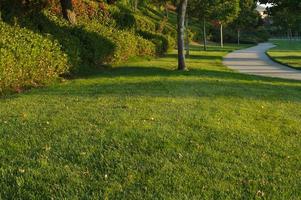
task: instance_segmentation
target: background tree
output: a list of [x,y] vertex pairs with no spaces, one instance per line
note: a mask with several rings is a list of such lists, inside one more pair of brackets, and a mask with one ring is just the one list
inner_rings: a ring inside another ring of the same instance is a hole
[[191,15],[198,18],[202,24],[203,30],[203,36],[204,50],[207,50],[207,34],[206,27],[207,21],[211,19],[212,15],[212,13],[214,10],[215,5],[215,1],[213,0],[191,0],[191,1],[189,4],[189,13],[191,13]]
[[212,11],[212,15],[214,19],[218,21],[220,28],[220,42],[222,48],[223,46],[223,26],[228,24],[235,20],[237,17],[240,9],[239,6],[239,0],[213,0],[215,7],[214,5],[214,10]]
[[265,4],[268,3],[272,4],[272,7],[268,8],[268,13],[271,18],[272,18],[274,28],[275,27],[277,27],[277,29],[286,32],[287,35],[290,39],[293,35],[293,32],[298,32],[300,31],[301,5],[301,1],[299,0],[260,0],[260,4],[261,3]]
[[256,6],[257,1],[255,0],[240,0],[239,4],[240,8],[240,10],[238,16],[234,21],[232,24],[234,25],[234,27],[237,31],[237,41],[238,45],[240,44],[240,40],[241,32],[242,29],[249,29],[251,26],[252,28],[256,26],[258,22],[258,14],[256,10]]

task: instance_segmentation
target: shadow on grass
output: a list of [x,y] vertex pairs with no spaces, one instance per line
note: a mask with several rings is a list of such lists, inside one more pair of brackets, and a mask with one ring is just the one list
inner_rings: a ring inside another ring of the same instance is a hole
[[[186,58],[188,59],[197,60],[206,60],[211,59],[209,60],[218,59],[222,59],[222,56],[206,55],[190,55]],[[177,59],[177,54],[169,54],[165,56],[163,57],[165,58],[173,58]]]
[[233,47],[239,48],[243,47],[247,48],[255,45],[246,45],[240,46],[233,44],[225,44],[225,45],[222,49],[222,46],[221,48],[218,44],[214,46],[213,45],[209,45],[208,44],[207,49],[208,50],[204,51],[204,46],[202,45],[190,45],[190,50],[195,51],[212,52],[228,52],[233,51]]
[[275,56],[272,58],[276,59],[280,59],[295,60],[300,60],[300,64],[301,62],[301,56]]
[[89,72],[83,76],[77,77],[83,79],[99,79],[103,78],[138,77],[177,77],[181,76],[192,77],[206,78],[231,80],[242,81],[259,81],[275,83],[300,83],[300,81],[294,80],[276,78],[259,76],[253,75],[243,74],[225,69],[222,72],[221,69],[215,70],[200,69],[196,69],[192,68],[187,71],[179,71],[175,68],[173,69],[157,67],[146,66],[142,67],[137,65],[133,65],[129,66],[113,67],[108,67],[104,69],[95,69]]
[[[192,97],[201,98],[210,97],[212,98],[227,97],[243,98],[255,100],[282,101],[290,101],[301,102],[301,85],[292,84],[290,85],[280,85],[276,83],[298,83],[293,81],[245,75],[232,72],[228,72],[204,70],[192,70],[188,72],[181,72],[158,68],[125,67],[121,68],[102,71],[93,77],[89,83],[81,82],[47,88],[48,89],[35,90],[25,95],[43,95],[67,97],[71,97],[75,96],[82,97],[95,97],[108,96],[131,97],[173,97],[186,98]],[[112,78],[111,81],[106,81],[102,83],[97,80],[93,83],[93,78],[97,79],[106,78]],[[114,79],[117,77],[140,77],[140,79]],[[145,76],[152,76],[155,78],[143,80]],[[161,76],[167,77],[164,79],[157,79]],[[193,79],[185,78],[195,76]]]

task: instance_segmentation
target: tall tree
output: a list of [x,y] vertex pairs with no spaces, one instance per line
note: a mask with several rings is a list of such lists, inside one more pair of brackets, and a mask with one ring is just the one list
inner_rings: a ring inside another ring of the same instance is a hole
[[187,13],[186,15],[185,27],[186,33],[186,56],[189,57],[190,53],[190,45],[189,30],[189,17]]
[[255,0],[240,0],[239,4],[240,8],[240,11],[238,16],[234,21],[232,24],[234,25],[234,27],[237,31],[237,41],[238,45],[240,44],[240,40],[241,30],[251,28],[249,27],[254,27],[257,25],[258,21],[258,14],[256,10],[256,5],[257,1]]
[[213,0],[215,1],[215,5],[213,15],[215,19],[219,22],[220,30],[220,44],[222,48],[224,46],[223,37],[223,30],[224,26],[235,20],[239,12],[239,0]]
[[293,32],[297,32],[300,31],[301,5],[301,1],[299,0],[260,0],[260,2],[264,4],[268,3],[272,4],[272,7],[268,8],[268,13],[273,20],[273,25],[279,29],[281,30],[285,30],[285,32],[287,32],[288,37],[291,38],[293,33]]
[[213,13],[215,5],[215,0],[191,0],[191,1],[189,4],[189,11],[194,17],[198,18],[201,23],[202,23],[203,31],[203,36],[204,50],[207,50],[207,34],[206,27],[207,21],[211,19],[211,14]]
[[185,56],[184,53],[184,43],[185,25],[185,21],[186,13],[188,2],[188,0],[180,0],[177,6],[177,35],[178,53],[178,70],[186,70]]

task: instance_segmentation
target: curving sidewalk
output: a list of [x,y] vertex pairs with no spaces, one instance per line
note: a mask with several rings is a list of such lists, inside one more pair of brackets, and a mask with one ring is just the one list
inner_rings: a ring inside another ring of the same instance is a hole
[[296,70],[280,64],[271,60],[266,54],[266,51],[271,48],[276,47],[270,43],[260,43],[259,45],[249,48],[241,50],[233,51],[235,52],[230,53],[224,57],[223,64],[227,66],[231,69],[238,71],[242,73],[270,77],[282,78],[286,79],[301,80],[301,70]]

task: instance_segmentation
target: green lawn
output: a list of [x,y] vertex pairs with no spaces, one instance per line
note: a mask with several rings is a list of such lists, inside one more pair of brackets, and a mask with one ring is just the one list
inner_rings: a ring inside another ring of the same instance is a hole
[[236,47],[227,45],[223,50],[212,47],[205,53],[195,46],[188,63],[190,71],[180,72],[176,71],[176,54],[170,54],[163,58],[147,60],[137,60],[130,63],[99,70],[92,75],[68,81],[48,87],[6,97],[0,99],[0,199],[166,199],[300,199],[301,192],[301,82],[239,74],[226,69],[221,63],[222,56]]
[[274,48],[269,51],[268,50],[268,55],[277,61],[281,63],[285,64],[294,68],[301,69],[301,41],[277,40],[271,42],[278,46]]

